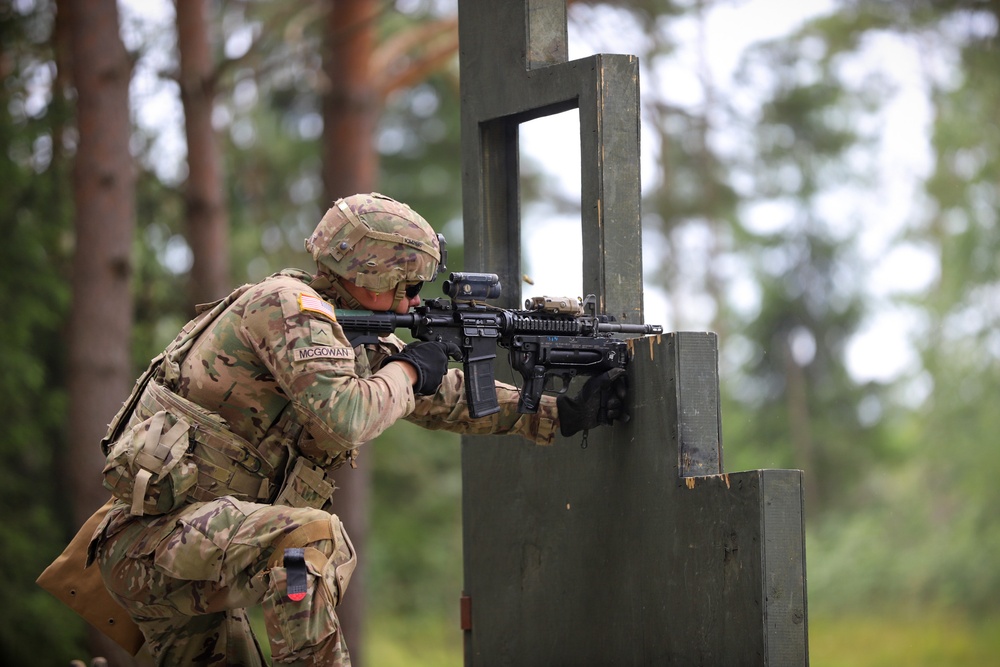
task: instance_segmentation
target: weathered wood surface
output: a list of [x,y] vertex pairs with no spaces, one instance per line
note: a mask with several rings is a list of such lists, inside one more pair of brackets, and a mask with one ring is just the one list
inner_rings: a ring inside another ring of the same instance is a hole
[[[642,310],[639,199],[638,61],[634,56],[600,55],[566,63],[565,13],[563,8],[561,33],[553,28],[554,20],[542,20],[543,10],[561,3],[528,3],[535,10],[530,12],[521,1],[485,2],[478,0],[459,4],[463,163],[463,192],[466,268],[498,273],[505,288],[504,304],[508,307],[520,307],[520,235],[518,185],[518,124],[529,119],[578,107],[581,127],[582,196],[583,292],[599,295],[601,309],[614,306],[614,314],[624,321],[639,322]],[[540,52],[559,62],[529,70],[525,66],[526,52]],[[526,30],[501,30],[499,26],[529,26],[543,25],[531,34],[543,44],[529,49]]]
[[[684,332],[637,341],[631,373],[630,423],[591,432],[586,450],[577,438],[544,449],[510,438],[466,437],[463,441],[464,588],[467,596],[465,665],[804,665],[808,663],[801,472],[765,470],[723,474],[716,336],[712,334]],[[626,321],[642,322],[641,239],[639,217],[638,63],[634,57],[602,55],[566,63],[565,9],[562,0],[459,1],[463,132],[463,181],[466,269],[499,273],[505,289],[503,306],[520,307],[520,236],[517,147],[519,122],[577,107],[581,120],[583,289],[598,295],[602,308]]]

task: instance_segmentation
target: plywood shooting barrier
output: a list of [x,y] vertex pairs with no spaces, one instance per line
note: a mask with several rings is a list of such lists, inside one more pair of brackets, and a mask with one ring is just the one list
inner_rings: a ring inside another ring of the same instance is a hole
[[[723,473],[717,336],[702,332],[678,332],[636,340],[630,374],[630,423],[591,430],[586,450],[575,439],[544,448],[506,437],[465,437],[462,444],[465,662],[466,666],[645,665],[807,665],[808,657],[802,474],[795,470],[758,470]],[[518,143],[520,122],[575,109],[580,118],[582,271],[583,291],[597,295],[600,310],[627,322],[643,321],[639,160],[639,62],[633,55],[597,55],[568,62],[565,0],[459,0],[463,193],[466,270],[498,273],[504,287],[503,308],[521,308],[520,209]]]

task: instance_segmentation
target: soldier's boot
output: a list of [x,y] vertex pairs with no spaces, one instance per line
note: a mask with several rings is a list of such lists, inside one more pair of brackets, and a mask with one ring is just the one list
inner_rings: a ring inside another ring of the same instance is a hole
[[304,524],[284,537],[277,545],[268,564],[268,588],[262,603],[267,630],[271,646],[273,664],[303,666],[350,667],[350,658],[335,609],[342,599],[356,565],[355,551],[339,519],[332,514],[328,519],[320,519]]

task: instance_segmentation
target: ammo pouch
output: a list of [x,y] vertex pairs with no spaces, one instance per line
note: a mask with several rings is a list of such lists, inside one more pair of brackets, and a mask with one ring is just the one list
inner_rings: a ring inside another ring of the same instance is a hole
[[331,479],[328,478],[323,468],[312,464],[307,458],[300,456],[295,459],[291,472],[287,474],[283,485],[273,504],[302,508],[307,507],[317,509],[323,509],[327,504],[336,488]]
[[206,501],[226,495],[253,502],[267,501],[271,490],[269,479],[273,470],[250,443],[230,431],[227,423],[219,416],[168,390],[155,380],[150,380],[137,402],[134,416],[143,419],[126,430],[117,440],[109,444],[103,484],[118,498],[131,505],[131,514],[139,516],[165,514],[190,501]]

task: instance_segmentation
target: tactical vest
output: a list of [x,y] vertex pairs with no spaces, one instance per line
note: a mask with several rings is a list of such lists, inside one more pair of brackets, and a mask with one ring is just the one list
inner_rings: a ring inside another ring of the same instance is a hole
[[[211,500],[226,495],[247,501],[320,508],[327,504],[335,488],[327,473],[354,459],[357,450],[331,457],[316,446],[298,422],[290,403],[256,446],[231,431],[227,422],[219,415],[175,393],[182,363],[197,338],[230,306],[253,286],[244,285],[222,300],[199,308],[199,313],[161,354],[154,358],[111,423],[101,445],[107,458],[103,484],[119,499],[130,504],[131,515],[163,515],[189,502]],[[290,270],[276,274],[304,278],[304,272]]]

